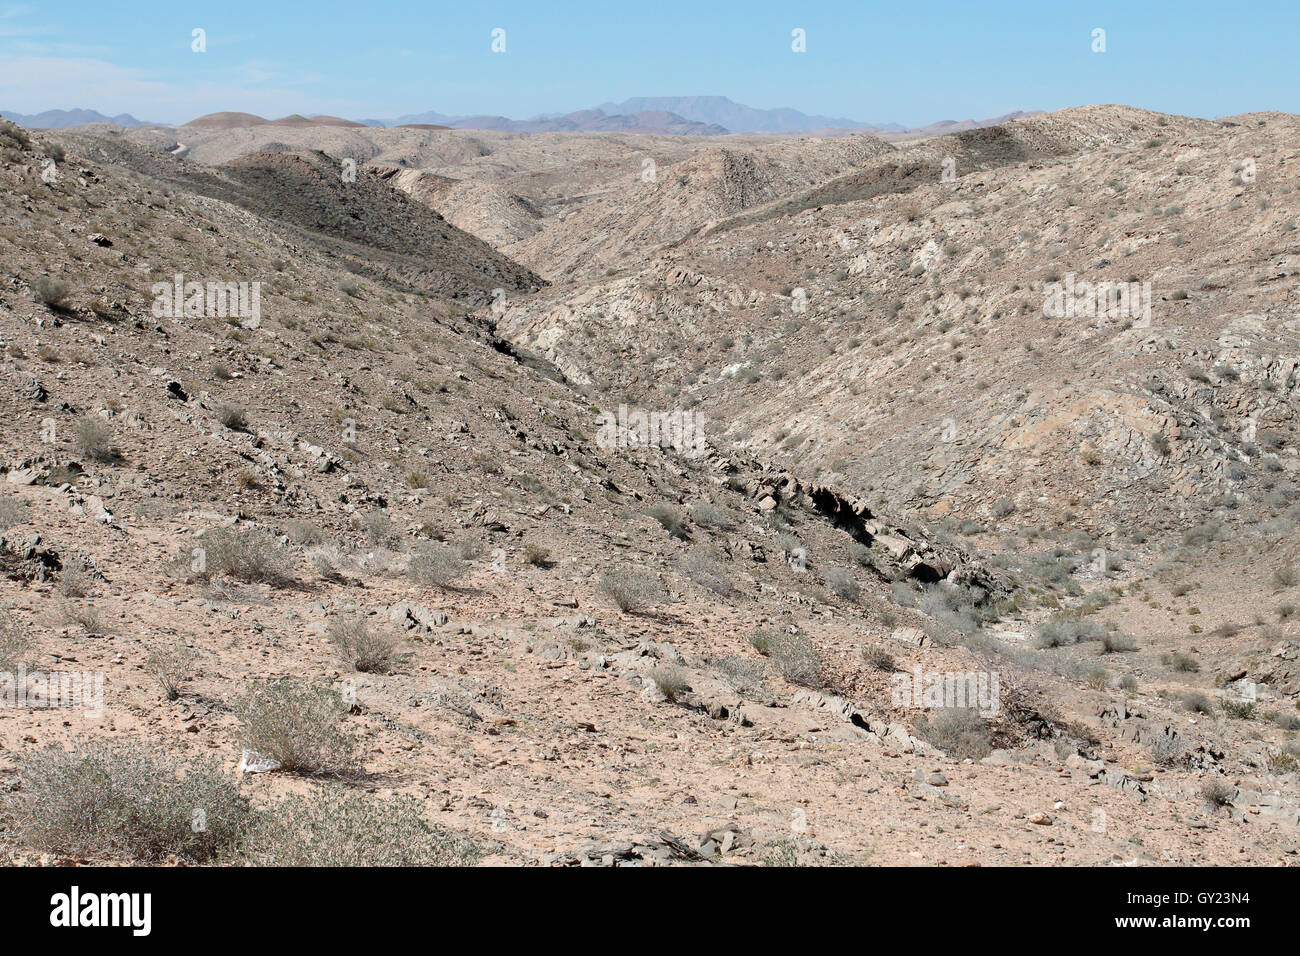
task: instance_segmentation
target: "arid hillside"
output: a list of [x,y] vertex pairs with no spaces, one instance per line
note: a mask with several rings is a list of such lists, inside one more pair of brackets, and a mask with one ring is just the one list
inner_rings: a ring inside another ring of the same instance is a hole
[[[1100,105],[922,140],[638,136],[287,125],[0,130],[0,255],[11,273],[0,293],[0,674],[70,674],[99,676],[98,706],[0,707],[0,854],[15,864],[167,863],[1140,865],[1290,863],[1300,819],[1296,439],[1296,117],[1265,113],[1212,123]],[[1114,280],[1131,315],[1086,313],[1082,285]]]

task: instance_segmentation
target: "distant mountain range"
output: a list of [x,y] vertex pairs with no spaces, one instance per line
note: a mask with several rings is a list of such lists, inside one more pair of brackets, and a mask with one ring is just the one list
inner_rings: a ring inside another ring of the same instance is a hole
[[622,114],[653,110],[666,111],[695,122],[717,125],[734,132],[806,132],[824,129],[855,129],[867,127],[884,130],[903,130],[898,124],[873,124],[845,118],[806,114],[792,108],[758,109],[736,103],[724,96],[679,96],[675,97],[640,97],[628,99],[620,103],[605,103],[596,108],[610,114]]
[[[387,127],[404,126],[490,130],[520,133],[612,131],[664,135],[718,136],[730,133],[807,133],[857,131],[888,137],[942,134],[995,125],[1042,111],[1014,112],[983,120],[946,120],[911,129],[894,122],[870,123],[846,118],[807,114],[791,108],[759,109],[740,104],[722,96],[684,96],[676,97],[640,97],[564,114],[546,114],[523,120],[491,115],[449,115],[431,111],[388,119],[349,120],[333,116],[306,117],[295,114],[272,121],[246,112],[216,112],[191,120],[186,126],[233,128],[264,125],[299,126],[321,125]],[[126,113],[111,118],[94,110],[74,109],[27,115],[0,111],[0,115],[26,127],[52,129],[95,123],[113,123],[121,126],[162,125],[145,123]]]
[[151,125],[125,113],[110,117],[93,110],[79,109],[65,110],[55,109],[36,114],[23,114],[6,110],[0,110],[0,116],[26,128],[45,129],[63,128],[94,123],[111,123],[121,126]]
[[388,120],[363,120],[367,126],[402,126],[431,124],[460,129],[481,129],[522,133],[619,131],[623,132],[705,136],[724,135],[730,131],[721,125],[691,120],[666,110],[651,109],[635,111],[624,111],[614,115],[598,108],[556,115],[541,116],[526,120],[515,120],[500,116],[450,116],[432,111],[407,115]]
[[855,120],[806,114],[794,109],[754,109],[721,96],[683,96],[679,97],[638,97],[615,103],[605,103],[591,109],[564,114],[545,114],[526,120],[512,120],[505,117],[449,115],[432,111],[385,120],[375,119],[364,120],[365,125],[388,126],[429,123],[464,129],[489,129],[517,132],[596,131],[608,130],[666,132],[691,135],[720,135],[730,132],[766,132],[781,133],[836,129],[854,129],[903,130],[898,124],[866,124]]

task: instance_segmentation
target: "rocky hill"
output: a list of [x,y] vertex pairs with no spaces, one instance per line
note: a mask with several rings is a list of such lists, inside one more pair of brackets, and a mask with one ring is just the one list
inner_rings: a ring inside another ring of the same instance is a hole
[[[0,252],[13,274],[0,293],[5,388],[0,391],[0,670],[100,675],[101,707],[0,707],[0,849],[12,862],[315,863],[1098,865],[1288,863],[1300,818],[1295,470],[1294,117],[1263,113],[1209,124],[1119,107],[1091,107],[898,146],[870,137],[749,141],[664,137],[288,126],[183,130],[184,159],[168,130],[0,131]],[[1127,315],[1085,313],[1081,282],[1123,281]],[[258,283],[255,316],[235,304],[238,285]]]

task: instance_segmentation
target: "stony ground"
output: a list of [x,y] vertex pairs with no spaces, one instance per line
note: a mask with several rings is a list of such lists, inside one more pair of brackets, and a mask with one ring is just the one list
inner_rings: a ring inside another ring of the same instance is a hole
[[[401,795],[417,798],[428,821],[472,837],[490,864],[1287,864],[1295,860],[1300,643],[1296,631],[1294,278],[1294,117],[1265,114],[1212,123],[1098,106],[901,146],[870,138],[762,140],[362,129],[109,130],[3,135],[0,327],[4,350],[0,460],[0,603],[24,664],[104,674],[103,712],[0,708],[0,783],[7,793],[0,847],[15,863],[130,859],[126,852],[78,853],[32,838],[21,808],[38,785],[23,759],[51,743],[77,750],[93,738],[141,742],[187,760],[214,757],[253,806],[273,814],[290,795],[340,789],[382,810]],[[243,696],[270,679],[338,691],[363,769],[345,776],[243,771]],[[1043,318],[1041,284],[1065,273],[1149,279],[1158,295],[1151,325]],[[698,413],[708,437],[701,454],[602,444],[598,411],[619,406]],[[262,281],[261,319],[156,315],[151,287],[179,273],[200,281]],[[986,718],[906,705],[894,690],[913,672],[998,674],[1001,706]],[[390,667],[358,672],[330,635],[356,614],[401,641]],[[192,562],[222,534],[264,535],[263,574]],[[174,701],[152,673],[158,651],[191,649]],[[328,170],[357,158],[355,191],[336,189]],[[456,568],[437,580],[419,570],[433,553]]]

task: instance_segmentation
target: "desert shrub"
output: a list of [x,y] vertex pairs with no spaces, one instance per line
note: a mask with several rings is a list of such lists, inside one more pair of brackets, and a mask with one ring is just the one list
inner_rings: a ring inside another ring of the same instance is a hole
[[27,522],[28,510],[26,503],[20,500],[11,498],[0,498],[0,532],[3,532],[15,526]]
[[1279,619],[1284,620],[1288,619],[1296,614],[1296,604],[1285,603],[1278,606],[1276,610]]
[[451,543],[451,547],[456,555],[466,561],[472,561],[481,558],[485,550],[485,546],[481,540],[467,535],[456,539]]
[[102,462],[111,462],[120,457],[112,445],[112,433],[107,423],[99,419],[87,416],[78,420],[73,429],[74,443],[80,453],[91,460]]
[[464,558],[448,547],[432,543],[423,543],[416,548],[409,560],[407,568],[407,576],[416,586],[435,586],[446,589],[450,587],[467,573],[468,565]]
[[104,620],[97,608],[89,604],[79,604],[72,601],[64,602],[62,610],[62,617],[66,623],[81,626],[89,635],[100,636],[110,632],[110,624]]
[[1200,671],[1200,664],[1195,658],[1181,652],[1176,652],[1171,656],[1170,663],[1175,671],[1186,673],[1195,673]]
[[897,670],[895,659],[888,649],[880,645],[871,645],[862,650],[863,660],[874,669],[887,672],[893,672]]
[[[275,586],[286,586],[293,579],[291,558],[270,532],[262,528],[238,529],[231,527],[209,530],[198,538],[199,566],[194,572],[198,580],[208,580],[215,577],[224,577],[247,583],[263,583]],[[190,562],[190,568],[195,568],[192,554],[181,554],[181,560]]]
[[980,759],[992,751],[991,735],[987,723],[975,709],[959,708],[941,708],[923,714],[914,721],[914,728],[917,736],[955,759]]
[[1162,734],[1151,741],[1149,748],[1153,758],[1157,764],[1165,767],[1172,766],[1180,761],[1186,753],[1186,744],[1181,737],[1169,734]]
[[538,542],[526,542],[524,549],[524,556],[527,563],[535,567],[548,568],[552,566],[553,562],[550,552]]
[[1135,651],[1137,647],[1135,640],[1127,635],[1115,632],[1109,632],[1102,637],[1102,645],[1103,653],[1122,653]]
[[1273,722],[1281,729],[1287,731],[1295,731],[1300,730],[1300,715],[1295,714],[1277,713],[1272,716]]
[[1105,636],[1102,627],[1094,622],[1060,615],[1056,615],[1041,624],[1037,631],[1035,645],[1041,649],[1065,646],[1085,641],[1100,640]]
[[691,580],[697,584],[723,596],[731,595],[733,584],[721,562],[703,552],[695,551],[688,555],[682,563],[682,571]]
[[1198,692],[1188,692],[1182,696],[1182,703],[1185,709],[1191,712],[1201,714],[1212,714],[1214,710],[1213,704],[1205,694]]
[[795,535],[790,533],[783,533],[778,535],[777,542],[778,546],[784,555],[789,559],[793,559],[797,556],[802,555],[806,560],[806,549],[801,539]]
[[871,557],[871,549],[867,546],[857,541],[851,541],[848,546],[848,551],[850,559],[856,564],[860,566],[869,568],[874,566]]
[[729,685],[742,693],[757,694],[762,688],[766,669],[761,662],[737,655],[726,655],[710,662],[711,666],[718,670]]
[[248,426],[246,414],[242,409],[232,406],[224,405],[219,408],[217,415],[218,419],[223,426],[234,431],[246,431]]
[[155,680],[163,690],[168,700],[176,700],[179,696],[179,690],[182,684],[192,679],[195,653],[190,647],[182,644],[158,647],[152,650],[145,661],[145,672]]
[[398,650],[402,642],[401,637],[387,629],[373,629],[362,615],[347,615],[332,620],[327,629],[327,635],[345,662],[359,672],[386,673],[402,660]]
[[921,599],[920,608],[924,613],[964,634],[972,634],[979,629],[980,621],[976,606],[979,595],[970,589],[960,588],[942,585],[932,585],[926,589]]
[[13,672],[21,664],[26,664],[33,648],[33,644],[25,630],[8,611],[0,610],[0,672]]
[[1297,579],[1297,571],[1295,567],[1290,565],[1286,565],[1275,570],[1272,576],[1271,582],[1274,588],[1279,589],[1289,588],[1295,586]]
[[725,510],[705,501],[696,501],[690,507],[692,519],[701,526],[722,529],[729,529],[732,525],[731,518]]
[[23,754],[20,764],[22,784],[14,810],[17,834],[22,842],[39,850],[73,856],[123,856],[136,861],[155,862],[171,855],[204,864],[233,849],[251,820],[251,813],[235,782],[214,761],[187,761],[134,744],[102,741],[84,744],[70,752],[56,745]]
[[1182,534],[1182,543],[1188,547],[1204,549],[1217,540],[1222,531],[1222,523],[1217,521],[1208,521],[1194,526]]
[[1230,805],[1236,793],[1236,789],[1220,778],[1212,777],[1203,782],[1198,791],[1198,795],[1205,805],[1213,810]]
[[1256,703],[1248,701],[1228,699],[1221,701],[1221,708],[1224,714],[1229,717],[1242,720],[1249,720],[1254,719],[1256,711]]
[[62,571],[58,582],[57,589],[64,597],[75,598],[86,597],[92,593],[94,581],[93,574],[88,568],[86,562],[79,558],[69,559]]
[[917,604],[917,597],[915,592],[909,585],[902,581],[892,581],[890,589],[890,598],[895,605],[905,608],[914,608]]
[[54,310],[60,310],[67,306],[70,294],[69,286],[64,281],[47,277],[40,277],[33,283],[32,287],[39,302]]
[[236,703],[235,713],[240,722],[237,739],[240,746],[277,761],[285,771],[305,774],[345,774],[357,771],[356,740],[340,726],[346,709],[339,694],[329,688],[281,680],[270,682],[258,687]]
[[663,603],[667,600],[667,595],[663,587],[655,577],[628,570],[608,571],[603,574],[598,585],[600,591],[610,598],[622,611],[629,612],[643,611]]
[[388,513],[380,508],[367,513],[359,518],[359,527],[362,533],[368,541],[375,545],[386,546],[395,541],[397,538],[392,521]]
[[309,548],[305,551],[305,557],[313,569],[323,578],[330,580],[337,580],[341,578],[340,564],[344,561],[344,554],[337,546],[329,545],[320,545]]
[[296,795],[264,811],[251,839],[246,842],[245,857],[254,864],[281,867],[421,867],[474,866],[481,858],[484,850],[468,838],[426,821],[420,801],[405,796],[384,800],[336,790],[330,786],[307,796]]
[[678,512],[666,505],[656,505],[649,510],[648,514],[656,521],[672,536],[685,541],[689,536],[681,516]]
[[690,689],[684,673],[680,667],[670,664],[661,664],[656,666],[649,672],[649,676],[657,688],[667,700],[674,703],[679,702]]
[[749,641],[756,651],[765,656],[769,654],[773,645],[781,636],[780,632],[762,628],[758,628],[750,637]]
[[819,688],[825,685],[826,674],[821,654],[806,634],[759,629],[751,638],[751,643],[761,653],[768,657],[786,680],[793,684],[814,688]]
[[824,572],[824,580],[827,588],[835,594],[845,600],[855,602],[860,598],[860,589],[858,583],[849,572],[835,567]]
[[1094,661],[1081,661],[1075,663],[1070,672],[1074,677],[1093,690],[1104,690],[1108,684],[1110,677],[1109,672],[1102,666]]
[[293,520],[288,522],[285,528],[286,535],[292,543],[302,546],[313,546],[323,544],[326,536],[323,530],[309,522],[298,520]]
[[1265,762],[1269,773],[1289,773],[1300,771],[1300,743],[1290,742],[1279,749],[1269,748],[1265,754]]

